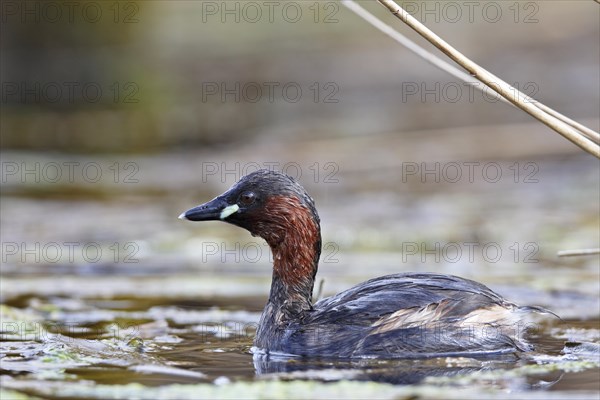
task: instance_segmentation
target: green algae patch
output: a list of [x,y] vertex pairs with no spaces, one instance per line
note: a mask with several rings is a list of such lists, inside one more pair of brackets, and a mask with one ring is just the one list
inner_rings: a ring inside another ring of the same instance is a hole
[[37,313],[30,310],[24,310],[8,306],[4,304],[0,304],[0,317],[1,325],[0,340],[5,341],[24,341],[39,340],[42,338],[47,337],[48,333],[43,325],[43,317]]
[[41,399],[38,397],[30,396],[24,393],[12,390],[10,390],[0,389],[0,398],[4,400],[36,400]]
[[[309,381],[281,382],[238,382],[221,386],[205,384],[182,385],[178,384],[156,387],[149,387],[136,383],[124,385],[95,385],[84,383],[73,383],[67,382],[59,384],[51,382],[4,380],[3,384],[10,388],[32,392],[40,395],[61,398],[72,398],[141,399],[201,399],[205,398],[216,399],[303,399],[307,398],[320,399],[340,398],[349,399],[371,398],[375,393],[379,399],[395,399],[412,398],[416,394],[420,392],[432,398],[447,398],[449,394],[435,388],[431,389],[399,387],[393,385],[370,382],[357,382],[345,381],[327,384]],[[464,393],[454,398],[465,398]]]
[[[87,382],[46,382],[9,379],[2,379],[2,384],[11,390],[22,391],[36,395],[57,398],[126,399],[257,399],[265,400],[272,399],[330,399],[334,398],[347,399],[362,399],[375,397],[379,399],[416,399],[420,398],[437,399],[480,399],[484,394],[486,398],[497,399],[521,399],[525,393],[480,389],[454,389],[450,391],[445,388],[425,385],[417,386],[396,386],[382,383],[343,381],[332,383],[323,383],[311,381],[277,382],[238,382],[224,385],[204,384],[177,384],[155,387],[148,387],[138,383],[123,385],[97,385]],[[594,399],[596,394],[589,392],[526,392],[529,399],[563,399],[566,393],[571,399]]]
[[525,365],[508,370],[504,369],[487,370],[477,371],[462,375],[458,375],[451,377],[426,377],[425,382],[431,384],[444,385],[465,386],[475,384],[481,384],[485,382],[497,382],[501,380],[507,381],[512,379],[540,375],[544,375],[556,372],[580,372],[600,367],[600,362],[595,362],[587,360],[573,361],[555,362],[544,364],[537,364]]

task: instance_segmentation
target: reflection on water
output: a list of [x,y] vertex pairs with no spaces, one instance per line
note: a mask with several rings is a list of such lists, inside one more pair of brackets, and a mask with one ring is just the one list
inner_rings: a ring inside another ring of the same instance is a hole
[[[466,374],[491,368],[474,359],[460,359],[406,360],[329,360],[271,357],[264,355],[254,355],[254,367],[258,375],[265,375],[274,374],[269,378],[274,378],[290,380],[295,379],[314,379],[327,381],[347,379],[365,381],[365,380],[396,384],[416,384],[429,377],[452,377],[462,374]],[[510,361],[493,360],[496,368],[511,366]],[[513,366],[516,358],[511,356]]]

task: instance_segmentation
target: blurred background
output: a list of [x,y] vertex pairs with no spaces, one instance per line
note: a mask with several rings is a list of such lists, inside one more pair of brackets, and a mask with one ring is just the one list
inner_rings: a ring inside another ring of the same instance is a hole
[[[270,6],[257,2],[124,2],[79,2],[71,6],[33,2],[8,1],[2,9],[3,148],[103,153],[158,152],[180,148],[238,144],[265,138],[339,138],[388,132],[403,132],[531,122],[530,117],[498,104],[493,95],[470,94],[462,84],[426,63],[368,25],[337,2],[285,2]],[[598,85],[597,5],[590,1],[516,2],[482,2],[475,4],[425,2],[404,2],[405,8],[460,50],[524,92],[574,118],[592,124],[597,119]],[[424,42],[377,4],[360,3],[411,38]]]
[[[268,293],[271,261],[266,244],[237,228],[219,223],[196,224],[176,220],[180,213],[219,194],[245,174],[263,166],[295,176],[315,198],[321,217],[324,247],[320,271],[326,295],[373,276],[403,271],[440,271],[479,280],[518,302],[548,306],[567,320],[590,321],[585,329],[597,329],[599,314],[599,257],[556,258],[558,250],[598,247],[600,170],[597,160],[519,110],[502,103],[491,93],[482,94],[425,62],[364,22],[336,1],[260,2],[166,1],[71,2],[7,1],[1,2],[1,165],[2,302],[8,307],[31,310],[105,312],[95,319],[82,321],[73,314],[59,314],[82,328],[116,321],[114,311],[145,310],[164,305],[260,311]],[[534,98],[597,131],[600,126],[600,22],[596,1],[401,2],[412,14],[468,57]],[[375,2],[362,2],[363,6],[429,50],[433,48]]]

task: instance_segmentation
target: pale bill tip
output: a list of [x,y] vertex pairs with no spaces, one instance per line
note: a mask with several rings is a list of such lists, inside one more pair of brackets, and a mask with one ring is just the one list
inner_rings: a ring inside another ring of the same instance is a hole
[[221,212],[220,215],[220,219],[223,220],[229,216],[235,213],[239,210],[239,206],[236,204],[225,207]]
[[188,220],[187,219],[185,215],[185,212],[181,213],[178,217],[178,219],[184,220]]

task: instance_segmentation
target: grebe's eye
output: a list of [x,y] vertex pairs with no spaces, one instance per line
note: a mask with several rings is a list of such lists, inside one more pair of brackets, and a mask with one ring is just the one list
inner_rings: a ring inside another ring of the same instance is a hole
[[239,202],[243,205],[247,206],[253,204],[256,199],[256,196],[254,192],[248,191],[249,192],[245,192],[240,195]]

